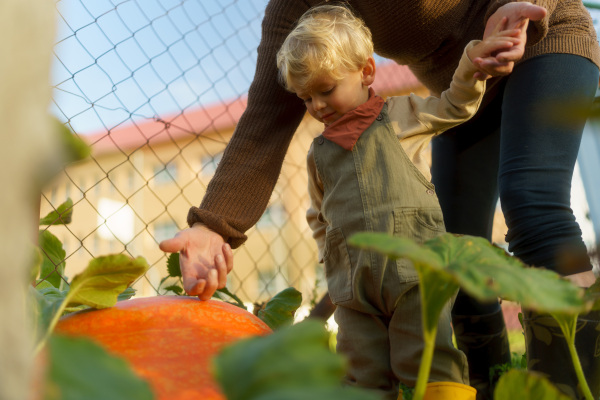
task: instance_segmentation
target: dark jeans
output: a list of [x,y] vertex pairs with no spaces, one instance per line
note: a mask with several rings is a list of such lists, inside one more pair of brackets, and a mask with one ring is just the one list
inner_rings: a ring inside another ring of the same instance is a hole
[[[529,265],[542,266],[567,275],[591,269],[580,230],[570,207],[571,180],[585,122],[581,114],[564,112],[574,108],[582,110],[591,104],[598,86],[599,71],[595,64],[582,57],[565,54],[550,54],[533,58],[516,66],[512,74],[500,81],[486,97],[477,115],[471,120],[434,139],[432,149],[432,176],[441,205],[448,231],[491,238],[493,217],[499,193],[502,208],[508,228],[506,237],[510,251]],[[460,303],[465,296],[460,296],[455,307],[462,307]]]

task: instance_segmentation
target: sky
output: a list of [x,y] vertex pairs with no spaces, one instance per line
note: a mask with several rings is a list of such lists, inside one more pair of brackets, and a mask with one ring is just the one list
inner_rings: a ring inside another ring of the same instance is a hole
[[[53,103],[50,111],[79,134],[105,132],[116,127],[209,106],[219,102],[228,102],[246,93],[253,77],[262,16],[268,0],[57,0],[56,4],[57,14],[57,26],[51,82],[54,88]],[[596,27],[600,32],[600,0],[583,0],[593,18]],[[580,222],[586,219],[583,215],[577,217]]]
[[64,122],[68,122],[75,132],[82,134],[104,130],[139,119],[147,119],[234,98],[246,92],[254,74],[256,51],[260,38],[260,25],[267,0],[228,0],[224,1],[188,0],[59,0],[56,5],[58,11],[55,53],[51,79],[54,90],[54,103],[51,110]]
[[[56,7],[58,12],[55,54],[51,79],[54,90],[54,100],[51,111],[79,134],[94,133],[130,123],[135,120],[146,120],[231,100],[246,93],[254,74],[257,47],[260,39],[260,25],[267,0],[57,0]],[[596,25],[600,27],[600,0],[586,0],[585,3],[599,9],[589,8]]]

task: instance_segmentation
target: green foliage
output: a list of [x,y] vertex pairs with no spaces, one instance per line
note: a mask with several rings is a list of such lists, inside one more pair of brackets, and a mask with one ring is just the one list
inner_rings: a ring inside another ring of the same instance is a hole
[[47,230],[39,230],[38,243],[43,255],[40,271],[40,279],[52,284],[54,287],[59,288],[63,285],[63,280],[65,265],[64,260],[66,256],[62,243],[57,237]]
[[402,393],[402,400],[412,400],[413,398],[414,388],[409,387],[406,385],[402,383],[400,383],[400,390]]
[[109,354],[100,346],[88,339],[67,337],[62,335],[54,335],[48,342],[48,358],[49,362],[47,374],[48,377],[43,400],[107,400],[152,400],[154,396],[148,383],[135,375],[125,360]]
[[94,259],[82,273],[75,276],[67,290],[60,290],[47,282],[39,284],[34,291],[35,307],[37,318],[37,326],[41,329],[42,337],[36,348],[36,352],[40,351],[51,334],[60,317],[68,310],[73,311],[84,307],[103,308],[114,306],[119,297],[126,298],[132,296],[132,290],[127,287],[136,279],[144,274],[149,267],[146,261],[140,257],[133,259],[124,255],[109,255]]
[[165,286],[164,289],[167,292],[172,292],[177,295],[185,295],[183,288],[180,285],[176,284],[172,284],[174,285]]
[[44,217],[39,220],[39,225],[65,225],[71,223],[72,219],[73,211],[73,200],[69,198],[53,211],[48,214]]
[[486,239],[464,235],[444,234],[420,245],[409,239],[393,237],[377,233],[360,233],[351,238],[350,242],[360,247],[384,253],[391,257],[397,258],[404,257],[410,259],[418,270],[422,268],[436,271],[440,278],[453,281],[472,296],[482,301],[495,299],[499,297],[519,303],[524,307],[540,312],[553,312],[576,313],[586,308],[583,290],[561,277],[553,271],[527,267],[516,258],[508,255],[504,250],[490,244]]
[[302,302],[302,295],[299,291],[292,287],[290,287],[281,291],[270,300],[263,309],[258,312],[258,317],[266,323],[273,331],[293,324],[295,314]]
[[328,347],[328,333],[321,322],[306,320],[299,323],[279,330],[268,336],[245,339],[223,349],[214,359],[215,376],[228,400],[302,400],[306,399],[351,400],[372,400],[380,398],[358,389],[341,386],[341,380],[345,372],[346,364],[342,356],[332,353]]
[[514,369],[504,374],[499,380],[494,393],[495,400],[569,400],[569,397],[562,393],[557,389],[543,376],[521,370]]
[[[47,230],[39,230],[38,245],[32,253],[31,281],[36,284],[28,287],[35,334],[38,341],[35,348],[36,356],[45,346],[48,350],[43,359],[49,361],[42,394],[44,400],[95,400],[114,399],[149,400],[155,398],[148,384],[133,373],[128,364],[122,359],[112,356],[88,339],[77,339],[53,335],[54,328],[63,314],[90,307],[101,308],[113,306],[117,301],[130,298],[136,291],[128,286],[147,271],[148,265],[143,258],[132,259],[124,255],[111,255],[94,259],[82,273],[74,277],[70,284],[64,274],[66,254],[59,239]],[[82,160],[90,155],[90,148],[64,125],[56,120],[56,129],[62,140],[67,162]],[[39,225],[62,225],[71,223],[73,214],[73,203],[70,198],[55,210],[39,220]]]
[[557,320],[567,341],[579,382],[588,400],[593,400],[584,376],[574,346],[575,325],[578,313],[600,305],[600,287],[596,285],[586,292],[552,271],[527,267],[516,258],[509,255],[502,249],[492,245],[486,239],[464,235],[444,234],[428,241],[421,245],[410,239],[394,237],[380,233],[359,233],[349,239],[350,244],[364,249],[382,253],[392,258],[406,258],[413,262],[420,278],[424,337],[425,345],[414,395],[415,400],[423,398],[431,364],[437,319],[442,305],[450,299],[454,290],[460,287],[472,296],[482,301],[501,298],[520,303],[523,307],[540,312],[549,313]]
[[56,130],[57,131],[64,148],[66,161],[68,163],[82,160],[88,157],[91,153],[91,148],[65,125],[56,119],[54,119]]
[[[230,291],[225,287],[226,288],[217,289],[213,297],[226,301],[241,308],[246,309],[246,307],[242,300],[236,295]],[[228,298],[232,300],[233,301],[228,301],[221,296],[221,294],[225,294]]]
[[82,273],[75,276],[70,285],[69,295],[70,305],[86,305],[91,307],[100,309],[114,306],[119,295],[133,283],[136,279],[145,274],[149,267],[145,259],[140,256],[134,259],[122,254],[116,254],[96,258],[91,261],[88,266]]
[[179,253],[170,253],[168,257],[167,258],[167,264],[168,276],[171,277],[182,277],[179,261]]

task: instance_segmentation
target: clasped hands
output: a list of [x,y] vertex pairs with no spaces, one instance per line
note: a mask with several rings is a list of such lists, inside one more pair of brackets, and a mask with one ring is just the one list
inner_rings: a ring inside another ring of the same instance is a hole
[[[527,29],[529,21],[540,21],[546,16],[547,10],[543,7],[526,2],[513,2],[501,6],[487,21],[483,39],[486,39],[497,32],[498,26],[502,26],[502,29],[519,29],[518,42],[508,49],[499,52],[493,57],[477,58],[472,61],[479,70],[474,77],[480,80],[485,80],[493,76],[504,76],[511,73],[515,62],[522,58],[527,40]],[[505,22],[501,21],[505,18]]]

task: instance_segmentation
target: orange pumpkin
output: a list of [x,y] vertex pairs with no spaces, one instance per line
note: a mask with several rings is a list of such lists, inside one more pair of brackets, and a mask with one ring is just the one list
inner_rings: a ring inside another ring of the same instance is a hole
[[225,398],[211,374],[211,358],[224,346],[244,337],[269,334],[272,330],[254,315],[240,308],[224,302],[214,300],[202,301],[196,298],[173,296],[159,296],[121,301],[113,308],[75,313],[62,318],[56,328],[58,333],[90,337],[104,346],[108,351],[126,358],[138,374],[148,380],[158,400],[221,400]]

